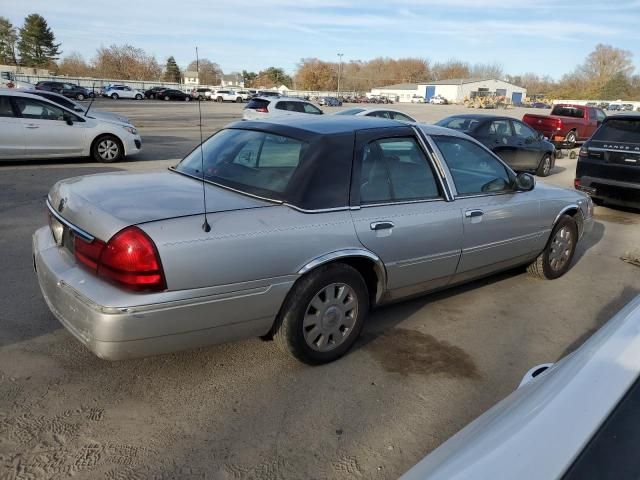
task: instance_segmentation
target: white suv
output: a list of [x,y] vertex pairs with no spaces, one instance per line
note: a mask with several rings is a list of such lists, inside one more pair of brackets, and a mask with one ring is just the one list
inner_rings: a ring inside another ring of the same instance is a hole
[[218,102],[232,102],[243,103],[243,97],[238,93],[234,90],[226,89],[222,89],[220,90],[216,90],[211,96],[212,99]]
[[143,93],[128,86],[120,85],[110,86],[103,94],[103,96],[109,97],[115,100],[122,98],[126,98],[140,100],[144,99],[144,95]]
[[243,112],[243,120],[260,120],[279,116],[309,114],[320,115],[324,112],[312,103],[308,101],[295,98],[279,97],[254,97],[248,103]]

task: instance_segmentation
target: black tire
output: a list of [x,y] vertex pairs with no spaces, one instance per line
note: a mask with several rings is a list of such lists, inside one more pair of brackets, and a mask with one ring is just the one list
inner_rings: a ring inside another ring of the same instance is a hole
[[172,99],[167,95],[165,95],[164,98],[165,101],[169,101]]
[[239,98],[236,98],[236,103],[242,103],[242,101],[243,101],[241,97],[237,97]]
[[[359,272],[350,266],[340,263],[333,263],[313,270],[297,282],[289,293],[274,326],[274,340],[278,347],[303,363],[314,365],[331,362],[343,356],[354,344],[361,332],[369,307],[369,297],[366,284]],[[305,339],[303,322],[305,314],[310,307],[310,302],[325,288],[335,283],[345,284],[355,293],[357,308],[354,324],[350,332],[339,345],[329,351],[319,351],[312,348]]]
[[135,97],[136,100],[142,100],[143,98],[144,97],[140,94],[136,94]]
[[113,100],[117,100],[119,99],[119,95],[117,93],[113,93],[111,96],[111,97]]
[[571,149],[575,148],[577,140],[576,133],[573,131],[568,132],[568,133],[565,138],[565,142],[566,148]]
[[536,175],[541,177],[545,177],[549,175],[553,164],[552,159],[550,154],[545,154],[541,160],[539,165],[536,171]]
[[[124,152],[123,146],[120,140],[113,135],[107,134],[106,135],[102,135],[95,139],[91,147],[91,155],[94,160],[101,163],[111,163],[119,161],[123,158]],[[112,142],[117,148],[117,153],[113,156],[101,154],[101,147],[104,142]]]
[[219,103],[222,103],[223,102],[223,98],[221,97],[217,97],[216,101]]
[[76,100],[81,101],[85,99],[85,98],[84,94],[80,93],[76,94]]
[[[545,248],[536,259],[536,260],[527,267],[527,272],[535,278],[552,280],[560,277],[566,273],[570,267],[572,262],[578,240],[578,228],[574,219],[567,215],[562,215],[552,230],[550,237]],[[552,267],[550,256],[555,248],[554,243],[557,233],[564,228],[567,228],[571,235],[572,240],[566,262],[559,268]]]
[[187,95],[184,99],[185,102],[189,102],[190,101],[190,97],[188,96]]

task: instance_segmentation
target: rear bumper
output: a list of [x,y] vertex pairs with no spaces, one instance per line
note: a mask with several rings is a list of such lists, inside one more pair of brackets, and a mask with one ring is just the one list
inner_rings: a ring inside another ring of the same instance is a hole
[[[271,285],[264,288],[234,291],[222,294],[198,296],[196,291],[191,291],[192,297],[175,300],[172,292],[166,292],[167,301],[159,301],[156,293],[154,303],[148,303],[148,295],[136,293],[139,305],[131,305],[130,299],[132,294],[123,293],[123,306],[107,306],[90,297],[88,292],[99,294],[100,289],[116,288],[92,276],[76,264],[67,251],[55,245],[48,226],[35,231],[33,238],[33,260],[39,284],[47,305],[53,314],[70,333],[100,358],[108,360],[117,360],[155,355],[264,335],[268,332],[285,297],[294,281]],[[74,282],[80,285],[90,284],[88,291],[81,292],[72,286]]]
[[580,179],[580,184],[577,189],[586,193],[594,198],[605,200],[613,204],[636,208],[640,208],[640,183],[627,182],[596,177],[584,175]]

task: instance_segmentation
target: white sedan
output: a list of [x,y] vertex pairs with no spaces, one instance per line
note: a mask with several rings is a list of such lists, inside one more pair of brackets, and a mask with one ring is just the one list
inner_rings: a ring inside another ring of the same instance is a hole
[[109,87],[102,95],[116,100],[120,98],[140,100],[144,100],[144,95],[143,93],[128,86],[120,85]]
[[355,107],[344,110],[335,113],[335,115],[349,115],[364,116],[384,118],[397,120],[405,122],[416,123],[417,121],[410,116],[402,112],[393,109],[383,108],[370,108],[372,109]]
[[0,160],[17,159],[91,157],[98,162],[114,162],[139,152],[141,148],[141,138],[133,125],[115,120],[100,119],[65,108],[42,97],[10,89],[0,89]]

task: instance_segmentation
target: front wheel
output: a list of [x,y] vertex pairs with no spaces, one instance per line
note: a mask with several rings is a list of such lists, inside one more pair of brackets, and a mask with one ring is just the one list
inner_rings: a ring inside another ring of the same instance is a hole
[[217,97],[216,101],[219,103],[222,103],[223,102],[223,98],[221,97]]
[[536,172],[537,176],[545,177],[549,175],[551,170],[552,164],[552,162],[551,155],[547,154],[545,154],[542,159],[540,163]]
[[78,93],[76,96],[76,99],[79,101],[81,101],[85,99],[85,97],[82,93]]
[[143,98],[144,97],[140,94],[136,94],[135,97],[136,100],[142,100]]
[[117,100],[119,97],[119,95],[115,93],[114,92],[111,96],[111,97],[113,100]]
[[574,131],[571,131],[566,135],[565,140],[565,145],[566,143],[568,149],[572,149],[575,148],[577,139],[576,135]]
[[577,225],[574,219],[567,215],[563,215],[556,224],[553,229],[548,242],[545,248],[535,261],[528,266],[527,270],[529,274],[537,278],[544,279],[555,279],[565,274],[568,270],[574,255],[578,239],[578,230]]
[[170,99],[170,98],[167,94],[165,97],[164,95],[164,100],[167,101],[171,100]]
[[95,140],[91,149],[91,153],[94,160],[101,163],[110,163],[118,161],[123,157],[123,148],[119,139],[112,135],[103,135]]
[[184,101],[188,102],[190,101],[190,97],[188,96],[187,95],[184,99]]
[[243,101],[241,97],[239,97],[236,99],[236,103],[242,103],[242,101]]
[[369,308],[369,299],[367,287],[360,273],[350,266],[338,263],[319,267],[297,282],[289,294],[274,327],[274,340],[279,347],[301,361],[308,364],[319,364],[331,362],[343,356],[352,346],[360,334]]

